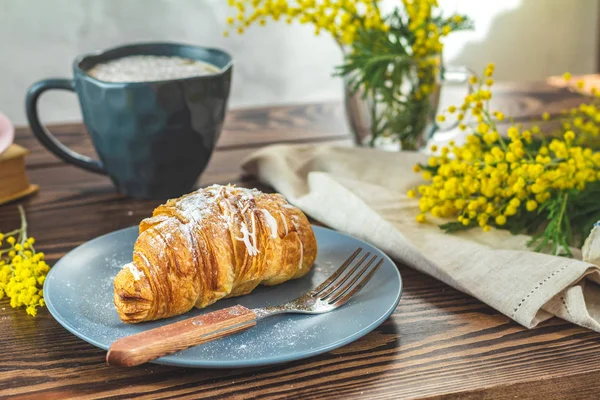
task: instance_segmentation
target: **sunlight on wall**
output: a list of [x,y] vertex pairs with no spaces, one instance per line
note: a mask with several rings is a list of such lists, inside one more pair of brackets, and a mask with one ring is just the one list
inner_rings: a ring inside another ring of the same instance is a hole
[[557,75],[567,71],[577,74],[595,72],[596,68],[598,3],[594,0],[567,1],[563,0],[505,0],[496,2],[471,0],[444,0],[440,3],[445,7],[456,7],[457,11],[467,13],[473,17],[477,25],[473,32],[460,33],[448,40],[446,48],[447,59],[450,63],[466,65],[477,70],[482,70],[487,62],[494,62],[497,66],[495,77],[499,80],[511,80],[515,81],[540,80],[549,75]]
[[473,42],[484,42],[486,38],[489,34],[495,19],[502,13],[518,9],[521,4],[522,0],[505,0],[493,2],[488,0],[484,6],[480,0],[441,0],[440,7],[447,13],[454,13],[467,14],[475,23],[474,31],[457,33],[458,38],[454,38],[450,36],[445,47],[445,58],[451,61],[458,56],[468,43]]

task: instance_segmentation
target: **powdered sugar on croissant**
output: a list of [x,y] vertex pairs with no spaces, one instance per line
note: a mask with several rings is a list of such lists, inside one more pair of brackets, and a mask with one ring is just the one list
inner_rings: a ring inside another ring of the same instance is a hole
[[317,252],[317,245],[311,226],[304,214],[278,194],[266,194],[254,189],[247,189],[228,186],[213,185],[176,199],[171,200],[155,209],[152,217],[141,221],[139,236],[134,246],[133,261],[122,269],[114,281],[114,301],[121,320],[128,323],[133,323],[164,318],[185,313],[195,306],[202,308],[222,298],[247,294],[260,284],[273,285],[304,276],[313,265]]

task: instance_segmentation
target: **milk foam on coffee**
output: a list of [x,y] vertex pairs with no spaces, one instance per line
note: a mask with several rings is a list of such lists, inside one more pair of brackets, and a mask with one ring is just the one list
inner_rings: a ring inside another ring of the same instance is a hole
[[211,64],[196,60],[174,56],[133,55],[97,64],[87,71],[89,75],[99,80],[109,82],[143,82],[186,78],[217,73],[219,72],[219,68]]

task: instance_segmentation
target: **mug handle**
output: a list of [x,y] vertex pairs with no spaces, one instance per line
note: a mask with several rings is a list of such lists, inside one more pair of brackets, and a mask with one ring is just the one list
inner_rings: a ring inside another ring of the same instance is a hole
[[101,174],[107,174],[101,161],[92,159],[76,152],[70,149],[58,141],[41,123],[39,119],[37,107],[39,98],[41,94],[48,90],[55,89],[75,92],[73,80],[67,79],[45,79],[35,83],[29,88],[26,98],[26,113],[32,132],[42,144],[49,150],[63,160],[67,162],[89,171]]
[[[470,94],[474,92],[473,86],[470,82],[471,76],[476,76],[476,73],[468,67],[458,66],[452,66],[444,68],[444,75],[441,81],[441,85],[448,84],[467,84],[468,92]],[[429,137],[431,138],[435,133],[445,133],[453,130],[457,128],[460,122],[456,121],[442,128],[437,124],[437,120],[434,118],[434,127]]]

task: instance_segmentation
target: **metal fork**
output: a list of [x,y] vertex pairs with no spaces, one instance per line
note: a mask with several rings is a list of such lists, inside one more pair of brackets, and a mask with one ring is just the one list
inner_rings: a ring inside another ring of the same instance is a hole
[[204,343],[253,327],[258,320],[277,314],[288,313],[319,314],[330,312],[342,306],[368,283],[383,262],[382,258],[367,251],[358,262],[354,262],[363,249],[359,247],[331,276],[316,288],[285,304],[262,308],[249,309],[240,305],[205,314],[122,338],[113,342],[107,354],[107,363],[112,365],[127,366],[134,366]]

